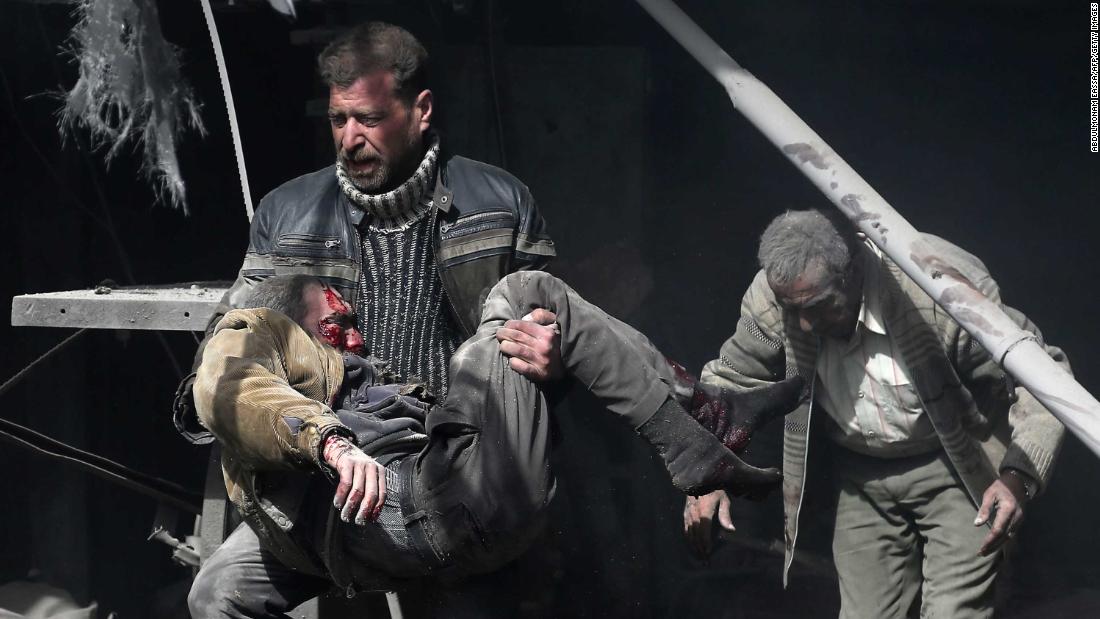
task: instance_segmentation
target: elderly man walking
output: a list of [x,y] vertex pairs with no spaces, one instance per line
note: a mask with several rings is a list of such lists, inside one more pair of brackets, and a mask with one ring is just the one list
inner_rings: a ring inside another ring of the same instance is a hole
[[[1062,440],[1063,427],[1030,393],[1015,384],[990,355],[889,259],[858,235],[851,223],[836,212],[792,211],[775,218],[762,235],[758,254],[761,269],[743,299],[736,332],[722,345],[719,358],[706,365],[701,381],[731,389],[755,388],[794,374],[812,381],[811,398],[786,418],[783,455],[786,554],[784,582],[795,550],[805,485],[831,476],[837,504],[832,550],[840,581],[842,618],[905,618],[918,603],[923,617],[989,617],[993,611],[993,585],[1002,556],[999,548],[1018,531],[1028,505],[1046,486]],[[999,288],[979,259],[941,239],[929,236],[925,239],[982,294],[1000,304]],[[684,526],[690,538],[710,534],[709,523],[716,510],[728,508],[728,497],[718,493],[687,501]],[[806,470],[807,454],[819,449],[829,454],[831,471]],[[1005,311],[1041,341],[1039,330],[1020,313],[1005,306]],[[812,444],[810,424],[828,436],[830,445]],[[1069,368],[1060,349],[1047,345],[1050,356]]]

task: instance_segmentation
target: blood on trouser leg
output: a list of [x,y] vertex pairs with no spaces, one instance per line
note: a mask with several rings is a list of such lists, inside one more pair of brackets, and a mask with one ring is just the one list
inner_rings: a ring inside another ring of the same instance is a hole
[[751,433],[741,426],[736,426],[725,438],[723,442],[727,448],[735,453],[740,454],[747,446],[751,437]]
[[697,379],[689,373],[685,367],[677,362],[665,356],[666,361],[673,370],[676,379],[692,387],[697,381]]
[[702,391],[697,391],[694,395],[692,403],[692,415],[698,422],[717,436],[722,437],[729,427],[730,423],[728,407],[722,400],[710,397]]

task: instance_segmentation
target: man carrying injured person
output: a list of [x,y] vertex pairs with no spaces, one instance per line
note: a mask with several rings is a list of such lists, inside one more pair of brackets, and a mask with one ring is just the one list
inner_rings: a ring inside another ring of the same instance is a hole
[[693,384],[680,368],[666,360],[644,336],[586,301],[559,280],[540,271],[507,275],[489,292],[478,331],[457,350],[450,362],[450,388],[445,400],[435,405],[421,384],[397,382],[380,360],[361,356],[363,342],[351,309],[336,291],[310,276],[278,276],[258,284],[249,304],[260,309],[233,310],[222,319],[208,345],[194,388],[200,420],[220,439],[226,488],[245,521],[202,566],[188,600],[193,617],[278,617],[335,584],[362,589],[400,589],[400,580],[425,577],[454,578],[491,571],[517,556],[540,530],[556,483],[550,464],[551,413],[542,389],[512,369],[498,341],[511,340],[522,346],[522,334],[504,332],[506,322],[541,306],[557,314],[562,365],[612,412],[622,418],[657,450],[677,490],[695,495],[721,489],[740,495],[760,496],[780,483],[778,470],[753,468],[736,456],[758,425],[795,407],[803,392],[799,377],[738,394]]

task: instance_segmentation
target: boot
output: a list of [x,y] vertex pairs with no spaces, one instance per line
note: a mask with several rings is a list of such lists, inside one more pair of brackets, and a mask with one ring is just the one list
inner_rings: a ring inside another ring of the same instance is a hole
[[763,497],[781,482],[782,476],[777,468],[761,469],[748,464],[727,448],[711,433],[694,420],[675,399],[670,397],[649,420],[637,428],[638,433],[652,445],[662,459],[675,487],[686,494],[698,496],[722,489],[735,496]]
[[713,434],[732,452],[742,454],[756,430],[773,419],[784,415],[794,409],[802,397],[805,381],[798,375],[777,382],[754,388],[736,391],[700,382],[676,362],[668,360],[676,375],[676,381],[672,389],[674,395],[695,420]]

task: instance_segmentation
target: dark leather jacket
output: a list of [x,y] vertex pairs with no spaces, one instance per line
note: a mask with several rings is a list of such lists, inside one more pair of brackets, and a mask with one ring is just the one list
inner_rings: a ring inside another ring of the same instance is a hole
[[[555,248],[528,188],[510,174],[494,166],[455,156],[441,164],[432,200],[437,209],[432,210],[436,264],[457,323],[468,338],[479,323],[482,304],[491,287],[506,274],[518,270],[543,267],[555,254]],[[362,264],[356,226],[363,213],[353,207],[338,186],[333,165],[287,182],[262,198],[251,226],[249,246],[237,280],[222,302],[237,308],[253,283],[275,274],[306,273],[316,275],[335,287],[355,307]]]

